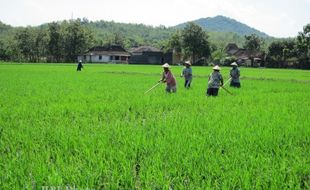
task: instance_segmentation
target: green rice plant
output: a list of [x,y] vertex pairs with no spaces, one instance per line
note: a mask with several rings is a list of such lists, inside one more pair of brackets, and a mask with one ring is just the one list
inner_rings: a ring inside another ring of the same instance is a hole
[[[261,69],[241,68],[241,89],[228,88],[235,96],[231,96],[221,89],[217,98],[205,96],[208,77],[212,67],[193,67],[194,77],[191,89],[183,88],[183,78],[178,77],[183,67],[173,66],[172,71],[177,78],[178,89],[176,94],[166,94],[164,83],[146,95],[143,93],[159,80],[162,70],[160,66],[110,65],[86,64],[83,71],[77,73],[73,64],[0,64],[0,189],[45,189],[73,187],[80,189],[266,189],[310,189],[310,99],[310,72],[298,70]],[[225,80],[229,78],[229,68],[224,67],[221,71]]]

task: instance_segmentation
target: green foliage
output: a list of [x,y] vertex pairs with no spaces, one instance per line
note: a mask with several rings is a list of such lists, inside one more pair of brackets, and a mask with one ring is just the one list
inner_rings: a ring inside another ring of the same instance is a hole
[[210,46],[208,41],[208,37],[207,32],[203,31],[201,27],[193,23],[188,23],[182,31],[181,38],[182,36],[182,46],[185,52],[185,55],[190,55],[191,58],[193,63],[195,64],[197,58],[199,58],[203,57],[208,58],[210,55]]
[[169,38],[167,47],[169,47],[169,49],[173,49],[176,51],[174,52],[181,53],[182,51],[182,37],[180,33],[181,32],[177,32],[175,33]]
[[93,36],[91,32],[88,28],[82,26],[82,24],[80,20],[75,20],[77,21],[72,21],[68,23],[64,23],[64,30],[63,34],[65,51],[65,61],[68,62],[72,62],[76,61],[77,56],[82,54],[87,50],[93,45]]
[[227,55],[224,48],[220,48],[215,50],[214,50],[211,55],[211,61],[213,64],[214,65],[223,65],[225,60],[226,60]]
[[268,54],[266,60],[266,66],[269,67],[273,67],[286,68],[288,67],[306,69],[310,69],[310,24],[309,24],[304,27],[304,28],[303,32],[300,32],[296,39],[288,39],[275,41],[270,44],[268,50]]
[[63,37],[61,33],[61,28],[60,24],[54,22],[49,24],[48,25],[49,38],[48,47],[48,53],[50,56],[48,61],[53,62],[60,62],[62,57],[64,48],[63,45]]
[[[266,34],[248,26],[233,19],[227,18],[229,17],[219,16],[215,16],[217,17],[202,18],[197,20],[191,21],[194,23],[198,25],[208,32],[212,31],[214,32],[218,32],[233,33],[239,36],[249,35],[254,34],[260,37],[265,38],[266,38],[270,37]],[[178,28],[183,28],[186,26],[186,22],[182,24],[175,26]]]
[[297,38],[297,47],[299,59],[300,63],[302,68],[310,69],[310,24],[309,24],[304,27],[303,32],[300,32]]
[[296,63],[288,63],[293,59],[297,60],[297,55],[295,47],[296,47],[296,40],[294,39],[289,39],[287,40],[276,41],[272,43],[271,43],[268,49],[268,54],[266,60],[267,61],[266,66],[269,67],[276,67],[280,68],[293,67],[297,67]]
[[94,32],[95,36],[95,40],[100,42],[102,44],[108,44],[114,41],[116,35],[121,37],[121,41],[116,43],[122,43],[125,48],[130,48],[134,46],[147,45],[153,45],[156,47],[160,48],[161,41],[167,40],[168,38],[175,30],[171,28],[167,28],[163,26],[156,27],[148,26],[141,24],[129,24],[119,23],[104,21],[99,21],[95,22],[91,22],[87,24],[88,28]]
[[67,21],[56,23],[51,23],[45,26],[37,27],[15,28],[7,35],[0,35],[0,50],[3,49],[0,53],[0,58],[4,60],[9,60],[29,62],[65,62],[63,61],[74,62],[77,56],[89,49],[93,45],[93,34],[88,28],[84,26],[85,20],[76,19],[76,20]]
[[35,33],[33,28],[29,27],[25,28],[18,31],[17,32],[15,36],[15,40],[17,41],[17,47],[20,51],[22,55],[24,60],[30,62],[36,62],[35,47],[36,49],[35,43],[36,45],[36,38]]
[[[309,71],[293,70],[241,68],[241,89],[227,88],[236,95],[232,96],[221,90],[216,98],[205,97],[208,75],[213,70],[209,67],[192,67],[194,76],[192,88],[188,90],[182,87],[183,79],[178,77],[178,90],[176,94],[166,94],[163,84],[146,95],[142,94],[159,79],[162,68],[158,66],[102,65],[86,64],[83,72],[75,72],[75,65],[70,64],[64,65],[0,64],[0,189],[40,189],[44,186],[66,189],[66,185],[78,189],[258,189],[310,189],[310,127],[309,109],[310,77]],[[225,80],[229,77],[229,68],[223,67],[221,71]],[[177,76],[184,67],[171,67],[172,72]]]
[[255,51],[260,51],[263,43],[264,43],[264,40],[258,36],[254,34],[250,34],[252,35],[244,36],[245,38],[245,42],[243,47],[248,50]]
[[[82,53],[94,45],[120,44],[128,50],[133,47],[143,45],[150,45],[168,51],[175,49],[178,56],[184,58],[193,57],[192,53],[188,45],[184,46],[184,40],[178,29],[186,27],[184,23],[181,27],[166,27],[162,26],[156,27],[139,24],[126,24],[113,22],[101,21],[92,22],[85,18],[81,19],[52,23],[36,27],[12,27],[0,22],[0,59],[7,61],[42,62],[74,62],[77,55]],[[207,40],[201,41],[195,59],[203,57],[209,57],[213,53],[219,55],[219,52],[214,51],[225,48],[228,43],[236,43],[239,47],[243,47],[249,50],[270,52],[267,57],[266,67],[290,67],[306,69],[310,68],[309,32],[310,25],[305,26],[303,32],[300,32],[294,43],[289,42],[292,39],[275,39],[251,30],[246,29],[234,20],[219,16],[214,18],[202,19],[195,23],[201,26],[203,32],[208,31]],[[279,45],[275,44],[279,41],[288,41],[289,44]],[[209,22],[211,28],[207,29],[203,24]],[[278,52],[274,46],[284,46]],[[217,57],[214,61],[211,56],[210,61],[219,62]],[[245,38],[239,34],[246,34]]]
[[[27,27],[33,31],[39,30],[44,30],[47,34],[48,41],[44,51],[40,48],[45,55],[38,55],[32,56],[35,61],[61,62],[66,61],[73,61],[73,55],[83,50],[77,50],[77,47],[83,49],[90,46],[90,44],[98,45],[119,44],[123,46],[127,49],[137,46],[144,45],[149,45],[168,51],[171,45],[169,41],[170,36],[178,33],[177,29],[173,27],[168,28],[164,26],[154,27],[141,24],[127,24],[104,21],[91,22],[84,18],[80,19],[53,23],[43,25],[40,27]],[[29,55],[24,55],[16,44],[21,44],[21,42],[17,42],[13,37],[13,35],[24,28],[16,28],[0,23],[0,39],[3,43],[2,47],[10,50],[1,52],[2,56],[0,58],[4,60],[26,61],[30,61]],[[229,42],[235,42],[240,45],[244,42],[244,39],[236,33],[218,32],[214,32],[210,31],[208,40],[210,43],[222,48]],[[74,36],[78,36],[79,34],[84,34],[81,40],[86,42],[86,45],[74,45],[72,50],[71,47],[72,43],[80,43]],[[75,34],[67,31],[73,26],[78,27]],[[41,44],[47,43],[45,37]],[[180,46],[176,49],[180,51]]]

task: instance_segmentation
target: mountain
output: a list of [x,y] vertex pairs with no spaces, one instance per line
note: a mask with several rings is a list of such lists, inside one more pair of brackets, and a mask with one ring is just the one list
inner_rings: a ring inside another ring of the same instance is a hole
[[[201,18],[197,20],[191,21],[202,27],[204,29],[208,31],[221,32],[230,32],[235,33],[242,36],[247,35],[255,34],[261,37],[266,38],[271,37],[265,33],[251,27],[247,25],[230,18],[223,16],[217,16],[215,17]],[[186,24],[187,23],[183,23],[178,25],[174,26],[177,28],[184,28]]]
[[[94,35],[96,45],[101,45],[109,43],[114,40],[122,41],[123,46],[128,49],[134,46],[144,45],[148,45],[160,48],[166,45],[166,42],[172,34],[185,27],[186,23],[180,24],[176,26],[172,27],[159,26],[155,27],[142,24],[118,23],[113,21],[106,21],[102,20],[98,21],[90,21],[85,18],[81,19],[77,19],[81,24],[89,29]],[[239,46],[243,45],[245,40],[243,35],[256,34],[259,36],[264,37],[268,44],[271,38],[266,34],[239,22],[233,19],[222,16],[217,16],[212,18],[203,18],[193,21],[209,32],[208,33],[210,42],[218,47],[224,47],[229,43],[235,43]],[[13,36],[16,30],[24,28],[25,27],[14,27],[5,24],[0,21],[0,41],[4,41],[9,35]],[[34,28],[47,30],[48,26],[48,23],[34,27]],[[58,21],[59,24],[68,22],[71,21]]]
[[[162,41],[166,40],[174,33],[178,30],[184,28],[187,23],[183,23],[173,27],[169,27],[161,26],[157,27],[149,26],[142,24],[133,24],[119,23],[111,21],[102,21],[94,21],[86,22],[86,24],[95,34],[97,40],[106,43],[106,39],[111,38],[115,33],[119,35],[128,42],[126,43],[128,47],[138,45],[151,45],[159,48],[163,45]],[[233,42],[241,46],[242,46],[245,40],[244,35],[255,34],[266,39],[269,42],[271,37],[266,34],[228,17],[221,16],[217,16],[212,18],[203,18],[193,21],[199,25],[208,32],[210,41],[214,44],[220,47],[225,47],[229,43]]]

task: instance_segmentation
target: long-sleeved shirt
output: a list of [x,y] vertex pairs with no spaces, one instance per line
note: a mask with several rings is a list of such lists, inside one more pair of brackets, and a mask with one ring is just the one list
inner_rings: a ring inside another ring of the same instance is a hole
[[176,85],[176,80],[174,76],[173,75],[170,70],[166,73],[167,72],[163,72],[162,77],[162,81],[166,81],[167,85],[168,86],[170,86],[171,87]]
[[230,75],[232,79],[232,82],[239,83],[240,83],[239,76],[240,78],[240,70],[237,68],[232,68],[230,72]]
[[189,68],[185,67],[182,72],[182,76],[184,76],[186,80],[191,80],[192,78],[192,70],[189,66]]
[[223,85],[223,80],[222,76],[219,72],[215,71],[214,72],[210,74],[208,84],[208,88],[219,88],[222,83]]

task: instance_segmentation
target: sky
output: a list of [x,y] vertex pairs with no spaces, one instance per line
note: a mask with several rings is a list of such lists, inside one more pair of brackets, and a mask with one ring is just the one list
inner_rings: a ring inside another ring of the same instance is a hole
[[142,23],[148,25],[157,26],[161,25],[172,26],[185,22],[195,20],[200,18],[213,17],[219,15],[227,16],[268,34],[275,37],[294,37],[302,30],[305,25],[310,23],[310,0],[82,0],[0,0],[0,22],[14,26],[36,26],[48,22],[80,18],[86,18],[91,21],[105,20],[126,23]]

